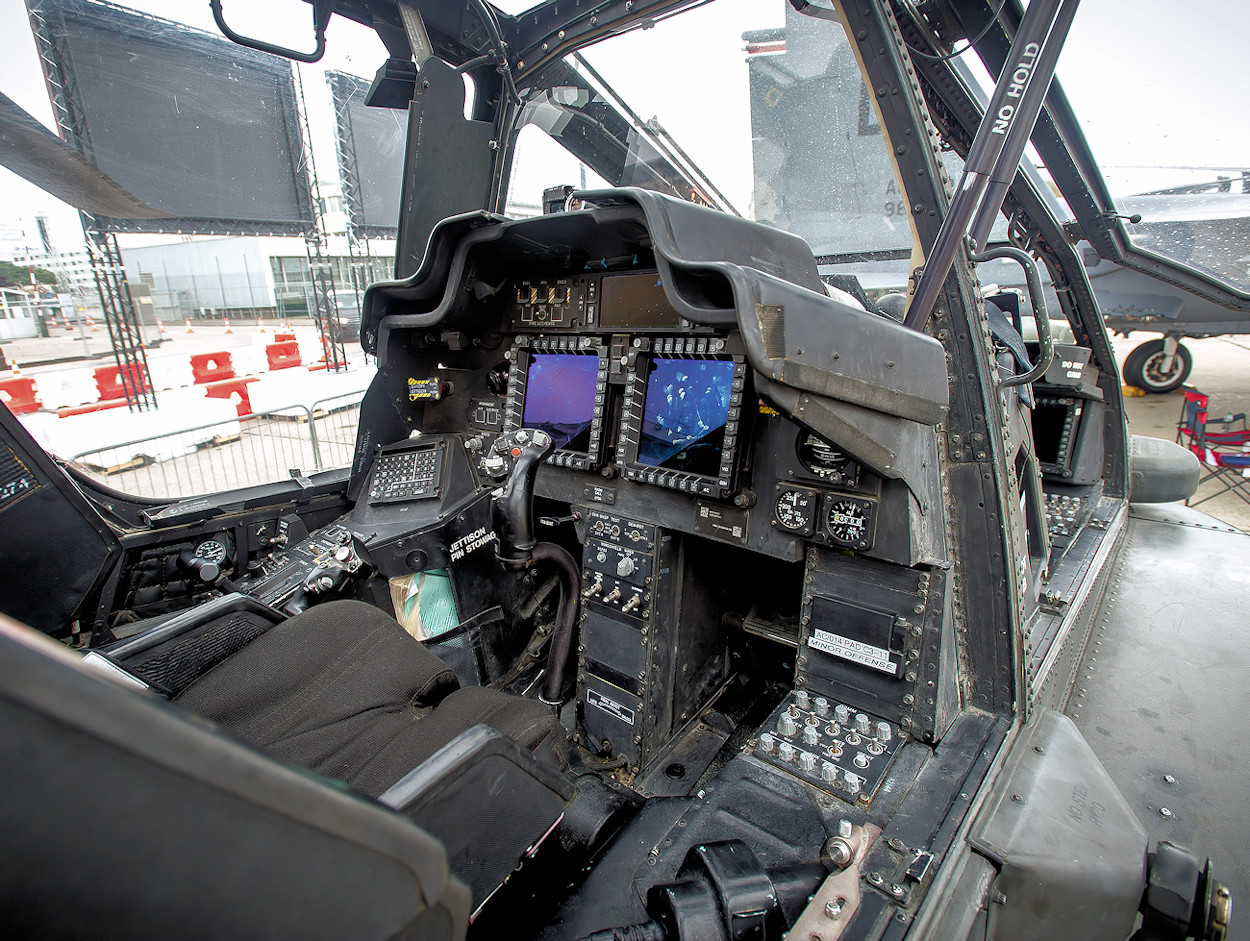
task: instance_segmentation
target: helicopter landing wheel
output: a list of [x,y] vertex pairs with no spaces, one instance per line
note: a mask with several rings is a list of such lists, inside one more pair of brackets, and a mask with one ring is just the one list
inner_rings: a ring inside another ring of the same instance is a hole
[[1180,387],[1188,377],[1192,368],[1192,355],[1186,347],[1176,342],[1172,356],[1167,349],[1168,339],[1156,339],[1142,344],[1131,351],[1125,359],[1123,369],[1123,381],[1148,393],[1160,394],[1172,391]]

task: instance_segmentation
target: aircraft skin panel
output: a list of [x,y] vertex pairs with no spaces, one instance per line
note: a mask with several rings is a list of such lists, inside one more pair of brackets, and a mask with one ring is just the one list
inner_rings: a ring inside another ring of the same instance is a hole
[[1223,884],[1238,898],[1250,891],[1250,811],[1244,797],[1250,729],[1244,720],[1244,635],[1231,627],[1242,623],[1250,597],[1250,569],[1231,560],[1244,560],[1250,552],[1250,536],[1197,511],[1175,504],[1133,506],[1126,545],[1118,560],[1068,710],[1148,832],[1151,846],[1162,839],[1185,845],[1199,856],[1218,860]]

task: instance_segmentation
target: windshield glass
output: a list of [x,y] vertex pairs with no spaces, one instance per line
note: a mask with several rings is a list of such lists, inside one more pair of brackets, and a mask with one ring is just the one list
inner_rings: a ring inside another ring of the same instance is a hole
[[[796,233],[807,240],[818,257],[879,252],[909,257],[916,241],[873,102],[864,87],[852,49],[839,22],[799,14],[785,0],[719,0],[650,26],[606,39],[544,70],[523,91],[528,101],[520,119],[530,133],[535,126],[577,158],[569,169],[529,156],[523,142],[518,144],[509,201],[510,212],[538,204],[540,191],[561,184],[579,185],[581,169],[614,185],[639,186],[699,201]],[[681,62],[680,73],[637,67],[643,61]]]
[[[369,283],[392,276],[406,118],[404,110],[364,108],[363,98],[386,51],[373,29],[336,17],[325,59],[311,66],[248,50],[224,40],[203,0],[129,0],[125,6],[79,0],[0,0],[0,92],[41,126],[80,143],[79,151],[152,210],[147,219],[87,217],[7,169],[0,169],[0,370],[16,365],[31,395],[9,403],[38,442],[115,489],[158,499],[186,498],[345,467],[351,460],[359,402],[376,369],[359,346],[361,292]],[[250,4],[226,0],[226,17],[239,32],[312,48],[312,17],[303,0]],[[120,315],[131,321],[120,361],[113,333]],[[141,387],[141,409],[127,406],[126,385]]]
[[1250,132],[1238,106],[1243,79],[1245,37],[1250,31],[1250,7],[1213,0],[1194,0],[1179,15],[1175,5],[1152,2],[1135,4],[1130,15],[1113,0],[1086,0],[1080,6],[1056,70],[1121,214],[1141,217],[1139,223],[1125,222],[1134,245],[1190,267],[1241,291],[1250,290]]

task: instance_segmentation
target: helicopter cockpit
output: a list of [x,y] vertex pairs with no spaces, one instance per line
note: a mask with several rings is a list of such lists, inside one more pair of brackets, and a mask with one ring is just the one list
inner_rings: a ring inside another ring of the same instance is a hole
[[[1132,477],[1116,367],[1074,248],[1017,154],[987,223],[1009,229],[987,247],[946,230],[957,209],[938,132],[976,169],[977,141],[990,133],[967,86],[938,78],[944,59],[910,65],[925,17],[902,6],[790,3],[767,29],[734,31],[749,55],[737,155],[753,158],[750,211],[741,216],[657,122],[637,119],[580,51],[599,39],[651,40],[689,4],[543,4],[514,18],[486,4],[315,2],[318,48],[333,12],[376,28],[390,55],[370,89],[371,103],[409,112],[394,279],[371,283],[361,303],[361,348],[377,365],[360,407],[351,466],[238,491],[154,501],[123,494],[44,452],[1,410],[0,510],[10,531],[48,530],[23,563],[33,582],[3,594],[6,614],[68,640],[74,655],[0,624],[11,665],[0,699],[30,754],[56,740],[59,781],[106,781],[75,801],[66,782],[13,841],[34,854],[45,831],[91,833],[88,867],[104,867],[123,836],[132,850],[99,900],[139,934],[163,913],[192,905],[206,934],[302,935],[322,923],[384,937],[502,936],[633,941],[758,938],[1131,936],[1142,920],[1166,937],[1222,937],[1229,895],[1202,857],[1151,835],[1067,714],[1129,525],[1129,502],[1179,499],[1194,469],[1163,450]],[[523,128],[540,126],[599,177],[578,187],[547,177],[540,212],[506,213]],[[1047,15],[1035,4],[954,4],[1008,49]],[[817,140],[831,162],[889,181],[884,215],[812,167]],[[976,280],[1004,258],[1024,269],[1024,291]],[[808,102],[846,84],[830,122],[806,120]],[[239,905],[212,905],[202,881],[221,869]],[[27,925],[79,924],[43,896]],[[12,801],[38,805],[43,779],[32,771]],[[142,795],[159,825],[142,827],[130,795]],[[74,582],[49,573],[73,558]]]

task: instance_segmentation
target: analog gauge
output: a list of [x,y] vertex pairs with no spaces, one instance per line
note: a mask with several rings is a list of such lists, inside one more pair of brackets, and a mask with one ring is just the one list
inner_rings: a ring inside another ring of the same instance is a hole
[[223,542],[217,539],[206,539],[198,544],[194,551],[194,556],[220,565],[226,558],[227,551]]
[[775,507],[775,516],[779,525],[787,530],[809,536],[814,530],[817,510],[817,494],[812,491],[797,489],[784,489],[778,495]]
[[804,468],[809,472],[834,486],[843,487],[854,487],[857,481],[858,467],[856,462],[824,439],[814,434],[807,433],[800,436],[798,443],[798,457]]
[[873,505],[870,501],[846,498],[832,500],[829,504],[827,516],[827,526],[829,534],[835,542],[855,548],[868,548],[871,540]]

